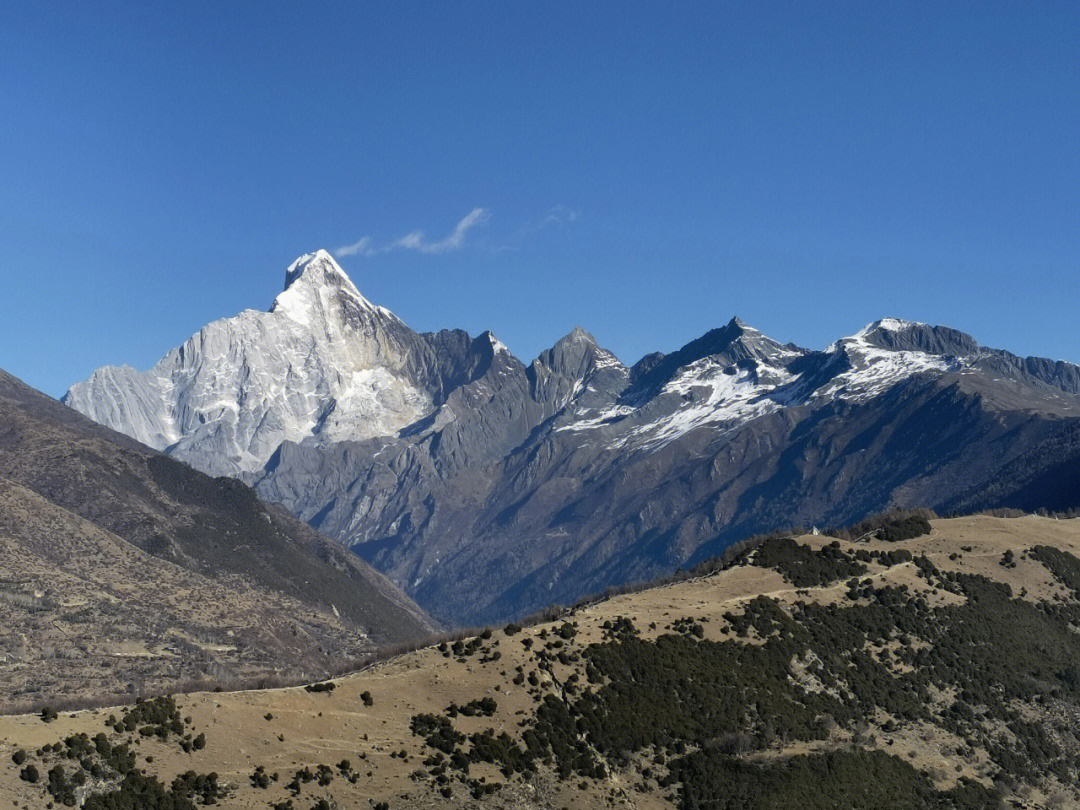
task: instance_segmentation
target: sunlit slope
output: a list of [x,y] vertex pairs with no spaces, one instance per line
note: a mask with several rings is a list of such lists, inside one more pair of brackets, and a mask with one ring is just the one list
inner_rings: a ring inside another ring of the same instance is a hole
[[[122,720],[124,709],[64,715],[49,724],[34,716],[0,719],[0,799],[41,804],[46,788],[20,781],[19,771],[34,762],[42,775],[60,761],[69,777],[75,763],[36,749],[76,733],[104,734],[110,746],[132,739],[138,765],[168,788],[177,774],[217,772],[218,801],[230,807],[315,806],[320,799],[344,807],[388,806],[597,807],[995,807],[1003,795],[1023,807],[1064,807],[1076,802],[1076,723],[1080,710],[1080,636],[1072,629],[1080,618],[1080,520],[976,517],[934,521],[930,533],[894,542],[871,538],[850,542],[815,536],[768,541],[718,572],[602,601],[523,629],[512,626],[402,656],[336,682],[332,691],[280,690],[178,697],[179,735],[105,730],[108,715]],[[20,747],[31,753],[20,767],[10,760]],[[185,753],[185,748],[201,733],[206,747]]]

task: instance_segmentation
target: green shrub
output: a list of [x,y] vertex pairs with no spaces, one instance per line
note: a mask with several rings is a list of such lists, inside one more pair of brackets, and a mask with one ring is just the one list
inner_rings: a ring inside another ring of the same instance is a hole
[[898,757],[878,751],[844,751],[792,757],[769,765],[751,764],[710,751],[695,753],[677,763],[668,781],[680,783],[680,805],[685,808],[709,808],[713,810],[772,810],[777,807],[798,810],[921,810],[933,808],[964,810],[989,810],[1000,807],[1000,798],[995,791],[966,780],[950,791],[938,791],[926,776]]
[[764,541],[755,552],[753,561],[756,566],[776,569],[797,588],[818,587],[826,586],[838,580],[860,575],[866,572],[866,566],[856,560],[853,556],[842,550],[837,540],[817,550],[788,538],[771,538]]
[[914,515],[888,522],[878,530],[878,538],[890,542],[899,542],[928,534],[932,529],[928,520],[922,516]]

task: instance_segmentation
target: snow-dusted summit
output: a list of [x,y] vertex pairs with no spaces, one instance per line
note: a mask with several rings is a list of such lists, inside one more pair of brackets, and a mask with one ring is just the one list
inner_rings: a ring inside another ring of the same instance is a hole
[[251,310],[209,324],[148,371],[140,373],[129,367],[103,367],[70,389],[63,402],[96,420],[216,475],[259,470],[284,441],[299,442],[311,436],[328,443],[392,434],[433,409],[433,396],[418,383],[409,362],[417,338],[392,312],[368,303],[326,250],[299,257],[286,271],[286,285],[268,312]]

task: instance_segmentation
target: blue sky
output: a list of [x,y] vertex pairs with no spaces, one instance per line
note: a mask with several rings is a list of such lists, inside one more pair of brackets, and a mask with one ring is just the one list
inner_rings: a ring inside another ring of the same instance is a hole
[[270,304],[293,257],[319,247],[348,249],[339,261],[368,298],[390,308],[416,329],[491,329],[525,361],[580,323],[628,363],[650,350],[671,350],[736,314],[778,339],[819,347],[883,315],[950,324],[1012,351],[1080,361],[1080,47],[1080,6],[1074,3],[496,3],[480,2],[184,4],[6,3],[0,11],[0,257],[0,366],[56,396],[99,364],[125,362],[143,369],[211,319]]

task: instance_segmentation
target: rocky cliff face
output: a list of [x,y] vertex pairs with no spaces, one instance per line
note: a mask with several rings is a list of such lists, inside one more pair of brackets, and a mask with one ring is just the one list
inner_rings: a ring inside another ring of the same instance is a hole
[[299,258],[286,272],[287,287],[275,300],[269,312],[246,311],[235,317],[212,322],[144,374],[124,366],[100,368],[86,382],[73,386],[65,398],[66,404],[159,450],[163,450],[207,472],[232,475],[261,469],[282,441],[297,441],[316,433],[327,442],[361,439],[394,433],[432,410],[434,399],[424,378],[441,376],[440,369],[427,367],[420,339],[391,313],[367,302],[327,253],[323,252]]
[[437,614],[458,622],[500,619],[683,566],[751,533],[793,524],[848,522],[893,506],[936,506],[972,501],[985,481],[1006,492],[999,473],[1035,446],[1064,446],[1056,437],[1080,420],[1080,368],[985,348],[956,330],[886,318],[818,352],[778,343],[736,318],[669,355],[651,354],[629,369],[578,328],[526,367],[488,332],[475,339],[459,331],[418,335],[387,311],[368,303],[324,251],[299,259],[286,273],[286,288],[268,313],[249,312],[210,325],[146,373],[106,367],[72,389],[64,400],[75,409],[204,470],[241,476],[261,493],[354,549]]

